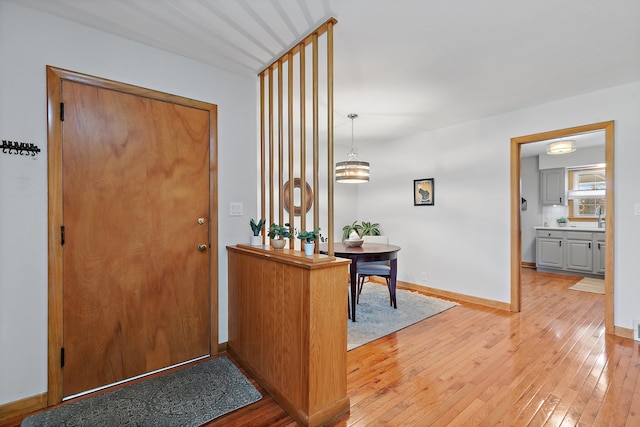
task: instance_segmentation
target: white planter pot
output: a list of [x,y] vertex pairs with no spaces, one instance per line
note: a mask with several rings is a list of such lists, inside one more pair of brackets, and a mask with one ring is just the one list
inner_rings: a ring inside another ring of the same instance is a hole
[[304,243],[304,251],[306,256],[309,256],[313,255],[315,247],[315,243]]
[[250,236],[250,245],[253,246],[261,246],[262,244],[262,240],[261,236],[252,236],[254,235]]

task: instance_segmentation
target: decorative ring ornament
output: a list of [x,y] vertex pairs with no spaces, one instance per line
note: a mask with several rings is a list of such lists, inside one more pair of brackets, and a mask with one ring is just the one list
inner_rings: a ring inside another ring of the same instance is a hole
[[[312,205],[313,201],[313,191],[309,183],[305,182],[305,204],[304,202],[305,210],[305,214],[309,211]],[[284,207],[289,213],[292,204],[290,198],[290,193],[289,189],[290,185],[290,181],[287,181],[283,187],[283,197]],[[293,210],[294,216],[301,216],[302,206],[293,205]],[[297,189],[301,189],[301,178],[294,178],[293,183],[294,191],[297,187]]]

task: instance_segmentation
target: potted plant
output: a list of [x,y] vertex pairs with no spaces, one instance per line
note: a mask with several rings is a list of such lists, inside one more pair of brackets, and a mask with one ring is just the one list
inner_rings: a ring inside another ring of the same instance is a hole
[[362,225],[358,224],[356,219],[351,225],[347,225],[343,227],[343,233],[342,240],[348,240],[351,236],[351,234],[355,232],[358,236],[359,239],[362,235],[362,231],[363,229]]
[[303,242],[304,246],[304,251],[307,256],[313,255],[315,247],[315,242],[319,237],[319,229],[309,231],[303,230],[298,233],[297,238]]
[[564,227],[567,225],[568,221],[569,220],[565,217],[559,217],[561,218],[557,218],[556,221],[560,227]]
[[257,224],[253,218],[250,221],[250,226],[254,235],[250,237],[250,242],[251,246],[262,246],[262,240],[260,234],[264,226],[265,220],[261,218]]
[[286,239],[291,237],[291,229],[289,223],[284,224],[284,226],[274,223],[269,226],[268,236],[271,240],[271,244],[274,249],[282,249],[286,243]]
[[381,234],[379,230],[379,225],[378,223],[374,223],[362,221],[362,231],[361,236],[377,236]]

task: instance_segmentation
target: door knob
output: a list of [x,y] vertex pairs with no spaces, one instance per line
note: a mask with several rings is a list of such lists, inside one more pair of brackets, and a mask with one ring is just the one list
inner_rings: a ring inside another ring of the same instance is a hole
[[203,252],[207,250],[207,245],[205,244],[201,244],[197,245],[197,247],[198,251]]

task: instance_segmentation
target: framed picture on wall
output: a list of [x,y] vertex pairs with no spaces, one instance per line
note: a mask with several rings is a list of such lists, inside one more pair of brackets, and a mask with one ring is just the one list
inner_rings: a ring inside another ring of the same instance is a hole
[[414,196],[414,206],[434,206],[434,178],[429,178],[427,179],[422,179],[414,180],[413,190]]

